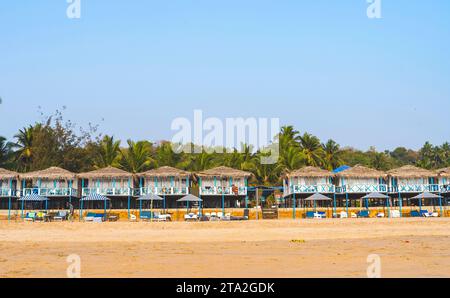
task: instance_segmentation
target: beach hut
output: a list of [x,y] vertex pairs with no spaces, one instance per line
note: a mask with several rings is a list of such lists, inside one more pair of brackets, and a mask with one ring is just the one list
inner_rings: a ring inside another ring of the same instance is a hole
[[[345,207],[348,215],[349,211],[349,207],[356,207],[357,202],[359,202],[359,207],[362,206],[361,194],[366,194],[374,192],[387,193],[388,189],[386,182],[387,176],[385,172],[359,165],[356,166],[348,168],[335,174],[336,192],[337,194],[345,196]],[[339,202],[343,202],[344,200],[339,200]]]
[[59,167],[50,167],[50,168],[43,170],[20,174],[19,176],[22,184],[22,196],[34,194],[44,197],[52,198],[49,208],[52,209],[62,209],[66,208],[67,202],[72,202],[72,200],[78,196],[76,174]]
[[192,174],[189,172],[171,167],[165,166],[145,172],[137,174],[139,178],[139,186],[138,195],[143,196],[151,194],[157,195],[163,198],[163,208],[176,208],[176,199],[189,194]]
[[[133,195],[133,174],[114,167],[107,167],[89,172],[78,174],[78,178],[81,179],[82,196],[86,197],[92,194],[98,194],[112,199],[111,203],[111,207],[115,209],[130,209],[131,199]],[[96,209],[102,206],[95,206]]]
[[438,176],[439,184],[439,188],[441,193],[450,193],[450,167],[448,167],[446,168],[440,169],[436,171]]
[[326,194],[332,194],[334,197],[335,189],[333,182],[334,173],[315,167],[309,166],[289,172],[291,173],[286,174],[283,181],[284,196],[285,200],[292,197],[293,218],[296,219],[296,208],[299,202],[307,196],[315,193]]
[[[223,166],[200,172],[195,174],[198,179],[200,198],[204,198],[203,208],[222,208],[222,212],[224,212],[226,208],[241,207],[241,204],[247,208],[248,202],[248,194],[247,190],[248,184],[248,179],[253,175],[249,172],[235,169]],[[245,199],[244,204],[240,203],[243,198]]]
[[435,172],[410,165],[405,166],[388,171],[389,181],[389,189],[392,194],[397,194],[400,213],[402,213],[402,208],[406,199],[406,206],[418,206],[421,202],[417,199],[412,197],[419,193],[426,192],[439,192],[439,185],[437,179],[438,174]]
[[19,191],[17,190],[18,180],[19,175],[15,172],[0,168],[0,210],[8,210],[8,221],[11,217],[11,212],[12,206],[15,202],[19,196]]

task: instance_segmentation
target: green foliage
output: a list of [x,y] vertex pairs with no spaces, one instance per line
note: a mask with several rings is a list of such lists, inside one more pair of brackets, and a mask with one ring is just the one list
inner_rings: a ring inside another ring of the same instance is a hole
[[[0,137],[0,166],[19,171],[28,171],[44,169],[51,166],[59,166],[74,172],[87,171],[108,166],[118,167],[133,173],[137,173],[161,166],[170,166],[194,172],[208,169],[221,165],[252,172],[255,176],[251,184],[272,185],[281,185],[283,174],[305,166],[315,166],[330,170],[345,164],[351,166],[359,164],[384,171],[407,164],[417,165],[429,169],[436,169],[450,166],[450,144],[447,142],[440,146],[434,146],[428,142],[418,151],[400,147],[392,151],[379,152],[373,148],[363,151],[348,147],[342,148],[332,139],[323,144],[317,137],[307,133],[301,134],[291,126],[282,127],[277,139],[280,146],[279,159],[276,164],[262,164],[260,159],[269,153],[254,150],[249,145],[241,144],[241,150],[228,151],[221,147],[222,153],[213,152],[212,148],[207,148],[198,154],[177,153],[170,142],[155,144],[145,141],[137,141],[127,140],[127,147],[122,147],[120,141],[111,136],[97,134],[97,127],[91,127],[86,131],[82,129],[77,133],[75,125],[62,119],[61,113],[57,111],[54,115],[47,117],[45,121],[20,129],[16,135],[14,144],[7,141],[4,137]],[[190,148],[195,148],[194,144],[189,144]]]

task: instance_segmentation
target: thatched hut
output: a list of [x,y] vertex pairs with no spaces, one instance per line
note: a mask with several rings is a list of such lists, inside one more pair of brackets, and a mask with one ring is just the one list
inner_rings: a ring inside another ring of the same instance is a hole
[[178,196],[183,195],[187,195],[189,192],[190,183],[192,174],[190,172],[182,170],[167,166],[156,168],[136,175],[140,178],[140,195],[154,194],[159,195],[174,195]]
[[356,193],[387,192],[388,190],[386,180],[387,176],[385,172],[370,168],[360,165],[356,165],[338,173],[336,173],[337,192],[344,193]]
[[437,178],[438,174],[432,171],[410,165],[407,165],[402,167],[388,171],[389,180],[389,184],[393,192],[398,193],[410,193],[431,192],[435,192],[439,191],[439,187],[437,182]]
[[19,176],[22,182],[22,195],[26,195],[37,194],[44,197],[77,197],[77,187],[76,174],[59,167],[50,167],[50,168],[43,170],[20,174]]
[[450,192],[450,167],[445,168],[441,169],[440,169],[436,171],[438,175],[439,183],[440,187],[440,191],[445,193]]
[[335,193],[335,188],[333,184],[333,178],[334,174],[332,172],[316,167],[309,166],[303,168],[292,171],[286,174],[283,180],[284,196],[288,196],[292,194],[313,193]]
[[218,204],[217,200],[211,199],[205,200],[204,205],[206,207],[217,207],[222,204],[222,208],[231,207],[239,207],[241,204],[239,197],[247,197],[247,192],[248,180],[252,175],[252,173],[223,166],[203,171],[195,174],[198,179],[199,187],[199,196],[222,197],[222,203]]
[[78,178],[81,179],[82,189],[82,197],[92,194],[97,194],[105,196],[131,196],[133,188],[133,174],[111,166],[89,172],[78,174]]
[[0,169],[0,197],[16,197],[18,194],[17,190],[17,186],[19,174],[15,172],[1,168]]

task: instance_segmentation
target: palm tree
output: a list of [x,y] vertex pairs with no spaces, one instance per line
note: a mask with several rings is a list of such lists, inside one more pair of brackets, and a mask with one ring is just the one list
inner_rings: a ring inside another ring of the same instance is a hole
[[342,165],[341,154],[340,146],[334,140],[330,139],[324,144],[322,144],[322,148],[324,152],[324,166],[330,171]]
[[324,163],[323,162],[323,158],[324,152],[319,139],[317,137],[307,133],[304,133],[300,138],[300,145],[303,152],[304,153],[307,165],[312,166],[319,166]]
[[280,172],[284,172],[294,170],[300,168],[300,167],[305,165],[306,161],[306,157],[302,150],[298,147],[290,146],[292,147],[287,148],[287,150],[282,150],[284,151],[280,152],[280,157],[278,163],[279,170]]
[[15,151],[16,159],[18,163],[18,168],[24,171],[28,171],[30,168],[33,155],[33,141],[35,132],[39,129],[39,126],[32,127],[31,125],[18,131],[20,132],[14,136],[17,140],[14,146],[17,150]]
[[12,152],[12,144],[6,141],[6,138],[0,136],[0,167],[5,167],[8,160]]
[[128,148],[121,151],[120,165],[122,169],[135,174],[145,171],[156,166],[156,162],[151,158],[151,143],[145,141],[135,142],[128,140]]
[[102,168],[110,166],[118,167],[120,166],[119,162],[120,152],[120,140],[114,140],[114,137],[105,135],[99,145],[98,153],[94,162],[96,168]]

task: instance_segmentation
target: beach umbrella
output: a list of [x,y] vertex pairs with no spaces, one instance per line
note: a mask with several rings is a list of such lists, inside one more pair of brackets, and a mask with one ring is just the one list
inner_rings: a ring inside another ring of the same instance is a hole
[[96,193],[92,193],[87,196],[82,198],[80,201],[81,201],[80,208],[80,221],[82,218],[83,204],[84,202],[95,201],[103,201],[104,203],[104,212],[106,217],[106,202],[111,200],[107,197]]
[[310,201],[314,202],[314,210],[316,210],[316,202],[319,201],[331,201],[332,199],[326,196],[319,193],[316,193],[304,199],[306,202]]
[[[429,192],[424,192],[416,196],[411,198],[412,199],[418,199],[419,201],[419,208],[422,209],[422,199],[430,199],[434,200],[435,199],[439,199],[439,201],[441,212],[442,214],[442,207],[441,196],[439,195],[433,194]],[[435,209],[434,206],[434,201],[433,204],[433,209]]]
[[361,198],[366,200],[366,208],[368,208],[368,200],[371,199],[385,199],[386,201],[386,205],[388,209],[388,215],[390,218],[390,208],[388,203],[390,198],[390,196],[382,194],[382,193],[377,192],[373,192],[366,195]]
[[27,202],[45,202],[45,209],[47,209],[48,198],[41,196],[37,194],[32,193],[32,194],[27,195],[20,198],[17,200],[22,202],[22,218],[24,214],[24,203]]
[[200,213],[201,203],[203,200],[198,197],[195,196],[191,194],[189,194],[185,196],[178,200],[176,201],[179,202],[186,202],[187,206],[187,211],[189,211],[189,203],[191,202],[195,203],[195,202],[199,203],[199,211]]
[[151,208],[150,206],[151,212],[151,221],[153,218],[153,201],[163,201],[165,200],[161,197],[157,195],[153,194],[149,194],[142,196],[137,199],[139,202],[140,200],[140,214],[142,211],[142,202],[145,201],[150,201],[150,202]]

